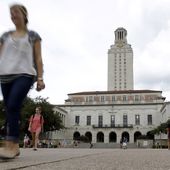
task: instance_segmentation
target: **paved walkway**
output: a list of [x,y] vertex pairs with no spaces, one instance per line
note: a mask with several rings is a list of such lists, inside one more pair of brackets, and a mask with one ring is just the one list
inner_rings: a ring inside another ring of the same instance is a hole
[[21,155],[16,159],[12,161],[4,161],[0,160],[0,170],[12,170],[16,169],[31,170],[170,170],[170,151],[166,149],[107,149],[79,149],[75,148],[71,149],[72,148],[50,149],[39,149],[38,151],[34,151],[29,148],[27,149],[21,149]]

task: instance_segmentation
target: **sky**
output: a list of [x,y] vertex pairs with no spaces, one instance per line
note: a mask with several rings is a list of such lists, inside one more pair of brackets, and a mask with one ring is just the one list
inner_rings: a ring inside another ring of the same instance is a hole
[[[28,28],[39,33],[42,39],[42,54],[44,66],[44,79],[46,87],[43,91],[39,92],[34,89],[30,90],[28,96],[34,98],[38,96],[46,97],[51,104],[63,104],[68,97],[69,93],[89,91],[107,91],[107,53],[110,46],[114,44],[115,37],[113,32],[119,27],[124,27],[127,31],[127,40],[133,50],[134,64],[133,62],[134,76],[134,90],[146,89],[162,91],[162,95],[166,97],[166,101],[170,101],[170,13],[170,0],[92,0],[23,0],[14,1],[10,0],[0,0],[0,36],[4,32],[14,28],[14,26],[10,19],[9,6],[14,3],[20,3],[26,6],[29,16],[29,21]],[[0,99],[2,95],[0,91]]]

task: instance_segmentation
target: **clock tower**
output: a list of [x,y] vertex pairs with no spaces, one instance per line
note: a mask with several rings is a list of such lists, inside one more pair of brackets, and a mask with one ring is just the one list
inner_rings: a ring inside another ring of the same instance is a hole
[[115,38],[114,45],[111,45],[110,49],[108,51],[108,91],[117,90],[133,90],[133,51],[130,44],[127,43],[127,32],[123,27],[116,29],[115,34]]

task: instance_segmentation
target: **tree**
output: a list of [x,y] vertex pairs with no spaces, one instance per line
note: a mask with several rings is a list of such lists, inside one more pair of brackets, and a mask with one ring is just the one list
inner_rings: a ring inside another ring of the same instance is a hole
[[161,138],[162,133],[166,134],[167,132],[167,126],[168,128],[170,124],[170,120],[166,121],[168,122],[162,123],[154,129],[151,131],[151,134],[155,135],[159,135],[160,137],[160,148],[162,148],[162,136]]
[[40,96],[33,99],[27,97],[24,101],[21,114],[21,125],[20,123],[21,133],[22,138],[24,134],[29,132],[28,131],[29,120],[31,116],[31,115],[35,113],[35,109],[37,106],[41,106],[42,108],[42,114],[44,118],[44,132],[54,130],[58,130],[64,128],[62,121],[58,113],[53,111],[53,105],[52,105],[46,100],[49,98],[43,98]]
[[150,132],[153,134],[155,134],[159,135],[161,133],[166,133],[167,131],[167,127],[169,126],[170,122],[170,120],[166,121],[168,122],[162,123]]

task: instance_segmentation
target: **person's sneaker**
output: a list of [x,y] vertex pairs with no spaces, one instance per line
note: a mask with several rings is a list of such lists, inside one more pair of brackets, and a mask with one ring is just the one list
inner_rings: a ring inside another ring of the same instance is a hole
[[1,148],[0,153],[0,159],[14,159],[15,157],[20,155],[19,146],[18,144],[11,141],[5,141],[4,144],[3,148]]
[[32,150],[37,151],[37,149],[35,148]]
[[13,159],[20,155],[20,152],[18,151],[15,153],[11,151],[6,149],[2,149],[0,152],[0,159]]

